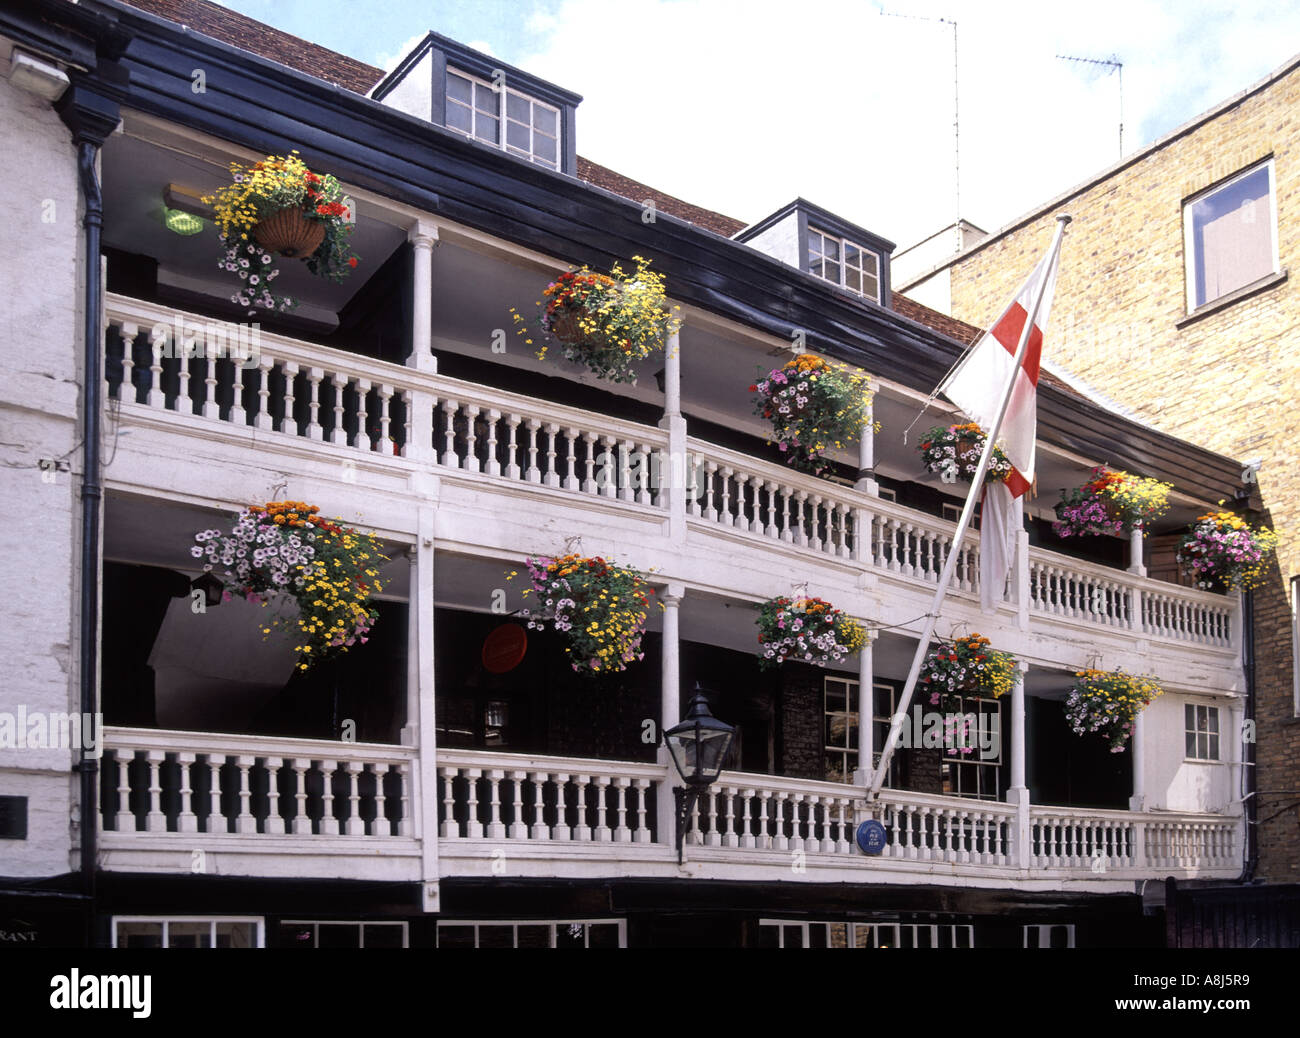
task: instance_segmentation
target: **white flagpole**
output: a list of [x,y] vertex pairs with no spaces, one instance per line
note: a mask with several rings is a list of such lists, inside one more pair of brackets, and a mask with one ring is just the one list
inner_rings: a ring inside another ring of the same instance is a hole
[[1060,248],[1066,226],[1071,220],[1070,215],[1062,214],[1057,217],[1058,223],[1042,278],[1036,286],[1031,306],[1019,339],[1008,383],[1003,392],[994,422],[986,432],[986,442],[953,537],[952,546],[945,563],[905,684],[903,693],[893,717],[890,730],[871,784],[870,795],[874,801],[878,796],[892,756],[896,748],[903,721],[906,717],[924,659],[931,639],[973,515],[975,504],[990,463],[993,449],[1011,399],[1048,281],[1047,273],[1051,271]]

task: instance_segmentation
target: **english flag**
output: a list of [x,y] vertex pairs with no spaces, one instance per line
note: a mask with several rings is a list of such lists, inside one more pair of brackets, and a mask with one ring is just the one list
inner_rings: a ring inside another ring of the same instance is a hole
[[[993,426],[1008,385],[1014,377],[1008,406],[999,432],[998,443],[1014,468],[1006,481],[985,486],[981,527],[981,595],[983,608],[992,609],[1001,601],[1014,552],[1015,533],[1021,526],[1021,499],[1033,484],[1035,466],[1036,402],[1044,329],[1048,321],[1059,260],[1059,248],[1054,248],[1038,264],[1002,314],[941,385],[941,391],[968,416],[986,430]],[[1019,369],[1015,371],[1015,355],[1040,286],[1042,294]]]

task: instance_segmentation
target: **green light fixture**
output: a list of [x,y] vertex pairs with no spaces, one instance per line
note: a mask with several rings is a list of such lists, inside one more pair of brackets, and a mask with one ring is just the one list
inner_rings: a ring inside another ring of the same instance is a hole
[[191,236],[199,233],[203,230],[205,225],[203,219],[190,213],[177,209],[165,207],[164,212],[164,221],[167,228],[178,235],[185,236]]

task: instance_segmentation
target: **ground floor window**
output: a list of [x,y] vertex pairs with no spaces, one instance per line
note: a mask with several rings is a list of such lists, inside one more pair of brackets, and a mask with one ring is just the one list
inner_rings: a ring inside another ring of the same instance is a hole
[[287,920],[280,923],[278,930],[278,946],[290,948],[408,948],[408,930],[406,922],[325,921]]
[[202,917],[114,917],[112,921],[112,947],[131,948],[259,948],[264,946],[264,926],[262,918]]
[[437,924],[438,948],[626,948],[626,923],[622,920],[522,920],[518,921],[451,921]]
[[974,948],[973,924],[919,924],[892,922],[870,923],[800,921],[763,919],[759,925],[759,946],[773,948]]
[[1075,927],[1071,924],[1048,924],[1046,925],[1024,925],[1023,930],[1023,948],[1075,948]]

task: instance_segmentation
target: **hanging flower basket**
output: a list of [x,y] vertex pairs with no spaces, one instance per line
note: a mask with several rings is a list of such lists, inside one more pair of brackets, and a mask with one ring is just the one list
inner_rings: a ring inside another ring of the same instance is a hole
[[1110,672],[1088,669],[1076,673],[1076,680],[1067,697],[1065,711],[1067,721],[1075,735],[1101,734],[1109,743],[1111,753],[1123,752],[1133,732],[1137,715],[1152,701],[1163,693],[1163,689],[1151,678],[1133,676],[1121,671]]
[[301,208],[289,206],[263,219],[252,228],[254,239],[264,248],[289,258],[300,258],[312,255],[324,241],[326,229],[324,224],[307,216]]
[[381,552],[377,538],[320,518],[318,506],[286,500],[251,506],[240,513],[229,531],[211,529],[197,533],[191,555],[205,560],[204,572],[218,571],[225,585],[223,601],[237,595],[272,608],[272,618],[262,630],[265,635],[279,629],[294,640],[299,669],[306,670],[319,661],[365,641],[379,614],[372,604],[373,595],[382,589],[376,566],[388,558]]
[[840,661],[857,653],[866,642],[866,631],[861,625],[826,601],[819,598],[792,599],[782,596],[768,600],[760,606],[758,641],[761,647],[760,668],[769,669],[788,661],[803,662],[818,665]]
[[1057,518],[1052,528],[1059,537],[1122,535],[1130,531],[1139,523],[1146,526],[1160,518],[1168,509],[1168,495],[1173,485],[1099,466],[1092,471],[1093,478],[1087,483],[1063,494],[1062,500],[1055,507]]
[[225,250],[217,268],[238,278],[239,285],[231,300],[247,308],[250,316],[261,310],[286,311],[295,307],[298,301],[274,291],[271,284],[281,275],[275,257],[302,259],[313,275],[339,282],[359,263],[350,246],[354,214],[353,204],[332,175],[321,176],[308,169],[294,151],[287,156],[271,155],[249,167],[236,162],[230,165],[232,182],[201,200],[214,208],[216,225]]
[[946,643],[941,643],[926,656],[918,677],[918,687],[928,699],[929,705],[948,711],[960,710],[962,695],[998,698],[1011,690],[1018,661],[1012,655],[992,648],[989,640],[977,633]]
[[1198,587],[1211,590],[1228,589],[1249,590],[1264,583],[1266,560],[1276,549],[1278,538],[1272,530],[1265,528],[1253,528],[1238,516],[1228,512],[1217,512],[1200,516],[1180,541],[1176,557],[1180,565],[1195,578]]
[[846,365],[833,365],[811,354],[804,354],[773,370],[748,388],[755,395],[754,412],[771,422],[773,433],[768,443],[777,445],[787,465],[820,475],[830,467],[824,453],[832,447],[842,449],[846,443],[859,435],[868,422],[872,395],[868,390],[869,376]]
[[[614,565],[601,558],[569,554],[556,558],[531,556],[525,560],[532,586],[522,594],[534,596],[535,606],[522,612],[530,629],[542,630],[549,626],[564,635],[568,644],[565,651],[575,672],[606,673],[626,670],[628,664],[643,659],[641,644],[653,590],[635,570]],[[518,572],[511,572],[506,579],[512,579]]]
[[[600,379],[624,383],[636,381],[635,364],[664,348],[669,335],[680,323],[668,305],[663,277],[649,270],[649,261],[639,256],[633,258],[637,269],[629,275],[616,263],[608,275],[596,273],[585,267],[561,275],[544,290],[545,306],[539,321],[545,341],[537,355],[544,360],[550,341],[559,342],[564,359],[584,366]],[[526,321],[513,307],[510,314],[529,346],[533,344]]]
[[[953,483],[960,481],[969,483],[974,479],[984,447],[985,435],[982,429],[973,422],[932,428],[918,446],[925,469],[940,475],[944,482]],[[1001,449],[995,445],[985,477],[985,484],[1005,482],[1012,470],[1011,463]]]

